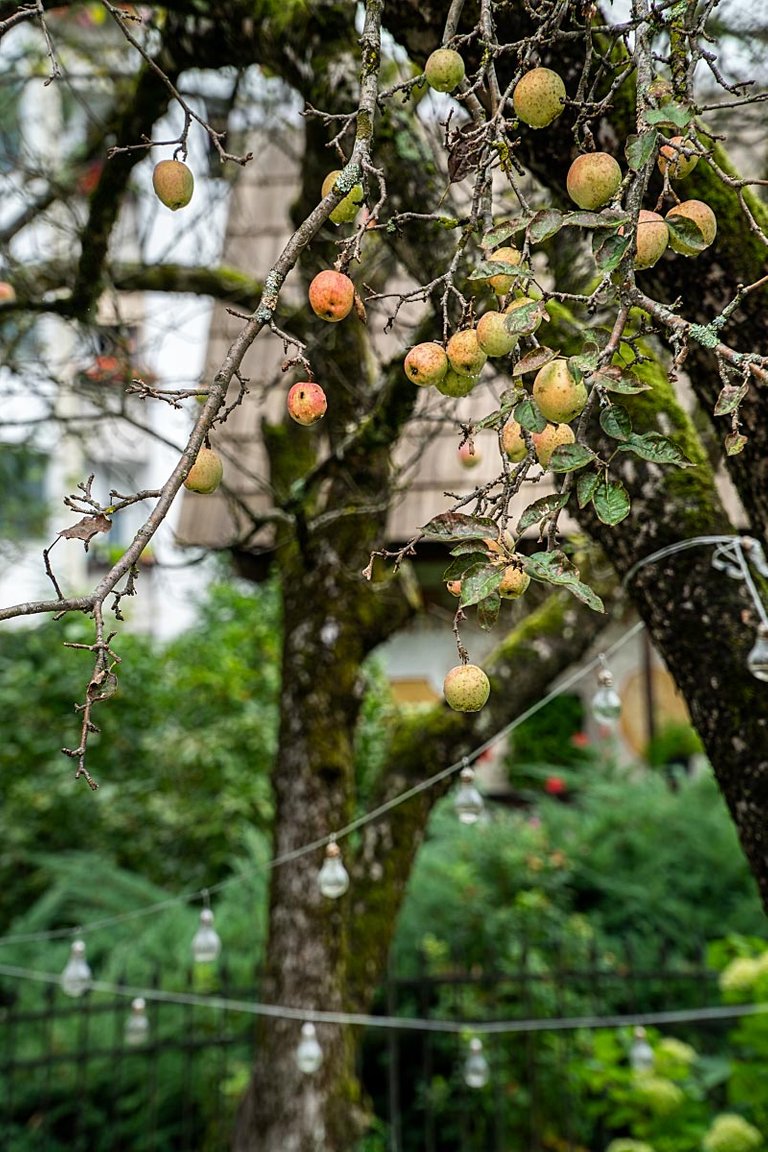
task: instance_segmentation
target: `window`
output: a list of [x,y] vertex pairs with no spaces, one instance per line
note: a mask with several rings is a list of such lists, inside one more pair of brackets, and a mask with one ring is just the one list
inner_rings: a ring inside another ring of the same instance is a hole
[[0,489],[3,494],[0,504],[0,537],[13,540],[44,536],[48,515],[45,480],[47,469],[47,458],[41,451],[24,444],[7,444],[0,444]]

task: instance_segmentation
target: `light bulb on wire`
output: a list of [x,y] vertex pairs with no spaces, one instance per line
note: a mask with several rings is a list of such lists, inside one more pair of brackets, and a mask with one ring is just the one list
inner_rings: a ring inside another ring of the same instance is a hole
[[295,1053],[297,1066],[301,1072],[310,1075],[317,1071],[322,1063],[323,1057],[322,1050],[317,1039],[315,1025],[309,1021],[302,1024],[301,1037]]
[[217,959],[221,950],[221,940],[213,925],[214,918],[212,910],[206,906],[201,911],[200,915],[199,926],[192,940],[192,952],[194,962],[200,964],[211,963]]
[[474,784],[475,773],[465,758],[459,779],[460,783],[454,795],[454,808],[461,823],[469,825],[476,823],[482,814],[484,805],[482,796]]
[[127,1046],[137,1047],[146,1042],[149,1032],[149,1022],[146,1011],[146,1003],[143,998],[137,997],[131,1001],[130,1013],[125,1022],[124,1029],[124,1039]]
[[487,1084],[490,1073],[488,1062],[484,1054],[482,1042],[478,1037],[470,1039],[469,1052],[465,1061],[463,1071],[463,1078],[469,1088],[482,1088]]
[[601,665],[597,675],[598,687],[591,701],[591,711],[596,722],[603,727],[613,729],[617,724],[621,711],[621,699],[614,686],[613,676],[606,664],[603,655],[600,659]]
[[752,675],[763,682],[768,681],[768,625],[761,623],[758,627],[756,641],[747,658],[747,666]]
[[642,1027],[637,1027],[634,1032],[633,1040],[629,1052],[629,1062],[633,1073],[641,1075],[652,1072],[655,1060],[653,1049],[647,1039],[646,1030]]
[[77,938],[72,943],[68,960],[60,978],[60,988],[66,995],[76,998],[81,996],[88,991],[92,983],[92,973],[86,959],[86,948],[83,939]]
[[317,877],[319,887],[322,894],[331,899],[337,899],[346,892],[349,887],[350,879],[342,861],[339,847],[334,838],[326,846],[324,861]]

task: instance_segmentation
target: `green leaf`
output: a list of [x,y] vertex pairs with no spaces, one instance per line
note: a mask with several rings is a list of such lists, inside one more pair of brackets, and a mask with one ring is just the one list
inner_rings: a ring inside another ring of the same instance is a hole
[[465,607],[478,603],[497,591],[503,576],[503,567],[486,563],[470,570],[462,579],[460,606]]
[[576,483],[576,488],[577,500],[580,508],[585,508],[591,501],[595,490],[600,479],[599,473],[595,472],[583,472],[578,477]]
[[529,236],[532,243],[539,243],[556,234],[563,226],[565,219],[563,213],[555,209],[548,209],[537,212],[534,216],[529,227]]
[[459,542],[463,540],[493,538],[498,539],[498,527],[494,520],[484,517],[474,517],[456,512],[446,512],[436,516],[422,527],[422,531],[426,540],[449,542]]
[[654,153],[658,136],[656,131],[650,130],[637,135],[628,136],[625,146],[625,154],[628,165],[633,171],[639,171],[645,167]]
[[628,223],[628,217],[624,214],[614,215],[612,210],[606,214],[587,211],[582,211],[565,214],[564,225],[576,226],[591,229],[610,229],[615,231],[623,224]]
[[550,460],[549,467],[554,472],[568,472],[580,469],[597,458],[594,452],[583,444],[562,444],[555,449]]
[[568,501],[568,494],[557,493],[537,499],[525,509],[517,526],[517,532],[521,533],[547,516],[562,509]]
[[709,246],[699,226],[690,218],[681,214],[673,213],[668,213],[665,219],[669,229],[670,236],[686,247],[696,252],[702,251]]
[[475,539],[467,540],[455,545],[450,551],[450,555],[457,557],[465,556],[474,554],[475,559],[485,561],[487,558],[487,554],[479,550]]
[[478,602],[477,609],[477,618],[480,628],[486,631],[490,631],[495,625],[498,618],[501,602],[501,598],[497,591]]
[[601,386],[607,390],[626,395],[639,393],[650,389],[650,385],[634,376],[631,372],[615,367],[610,367],[593,374],[592,383]]
[[540,321],[546,314],[546,307],[543,301],[532,301],[524,304],[510,312],[504,314],[504,327],[509,333],[518,335],[527,334],[535,330]]
[[529,372],[537,371],[546,364],[557,357],[558,352],[546,346],[540,346],[527,353],[518,361],[513,370],[513,377],[518,377]]
[[618,451],[629,451],[641,458],[658,464],[671,464],[680,467],[689,467],[693,465],[678,446],[668,438],[658,433],[652,432],[642,435],[630,434],[625,441],[618,446]]
[[601,410],[599,419],[602,430],[612,438],[625,441],[632,431],[632,425],[630,415],[622,405],[616,404],[611,404]]
[[514,410],[514,418],[521,427],[531,432],[541,432],[546,427],[547,423],[546,419],[530,396],[526,395],[516,406]]
[[725,436],[724,443],[727,455],[732,456],[740,453],[748,442],[748,438],[739,432],[735,431]]
[[739,386],[731,385],[725,385],[722,389],[718,397],[714,410],[714,416],[725,415],[730,413],[737,409],[748,390],[748,385],[745,383]]
[[617,268],[631,243],[631,237],[627,235],[612,234],[600,241],[594,249],[594,256],[598,269],[605,273],[612,272]]
[[447,567],[443,575],[443,581],[454,580],[458,579],[462,580],[470,569],[488,563],[488,554],[484,552],[478,552],[475,547],[473,551],[457,557]]
[[566,589],[582,602],[597,611],[604,612],[603,602],[591,588],[580,580],[578,571],[571,563],[562,551],[557,550],[550,552],[537,552],[528,557],[526,561],[526,569],[531,577]]
[[466,278],[470,281],[486,280],[495,275],[502,274],[514,277],[530,277],[531,273],[529,265],[525,263],[515,265],[499,260],[490,259],[482,261]]
[[604,477],[599,479],[593,495],[593,505],[598,518],[602,523],[612,526],[622,521],[628,514],[630,510],[630,499],[626,490],[621,482],[609,480]]
[[473,427],[476,432],[489,428],[497,429],[507,420],[515,405],[525,393],[524,387],[518,386],[517,388],[503,391],[499,399],[499,408],[479,420],[473,421]]
[[586,373],[592,373],[597,366],[599,359],[599,353],[596,351],[583,353],[574,356],[568,357],[567,362],[568,368],[578,383]]
[[665,127],[673,127],[683,129],[687,127],[691,119],[690,109],[674,104],[665,104],[661,108],[649,110],[646,114],[646,121],[650,124]]
[[481,242],[482,248],[496,248],[513,235],[518,232],[524,230],[528,223],[528,218],[524,217],[519,217],[498,225],[484,234]]

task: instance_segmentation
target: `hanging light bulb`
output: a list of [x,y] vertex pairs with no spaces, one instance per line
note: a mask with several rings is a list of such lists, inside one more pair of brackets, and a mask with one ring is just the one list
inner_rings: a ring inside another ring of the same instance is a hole
[[331,899],[337,899],[346,892],[349,886],[350,880],[341,858],[341,852],[335,840],[331,839],[326,848],[324,861],[318,875],[318,884],[322,894]]
[[65,994],[72,997],[80,997],[90,989],[92,981],[92,973],[85,957],[86,950],[84,941],[80,938],[73,940],[70,951],[70,955],[60,978],[60,987]]
[[138,1047],[147,1041],[149,1030],[149,1022],[146,1011],[146,1004],[144,998],[138,997],[132,1000],[130,1013],[125,1022],[124,1031],[124,1039],[126,1044],[133,1047]]
[[317,1071],[322,1063],[323,1057],[322,1050],[317,1039],[315,1025],[309,1021],[302,1025],[301,1038],[296,1050],[296,1062],[300,1071],[309,1075]]
[[601,666],[597,674],[598,688],[592,699],[591,706],[592,715],[597,723],[604,727],[613,728],[618,721],[621,711],[621,700],[615,688],[612,674],[605,664],[604,657],[600,656]]
[[192,940],[192,952],[195,963],[210,963],[216,960],[221,950],[221,940],[213,925],[214,918],[212,910],[208,906],[201,909],[199,926]]
[[647,1039],[645,1027],[637,1027],[634,1031],[634,1036],[629,1052],[629,1063],[634,1074],[644,1074],[653,1071],[655,1060],[653,1050]]
[[460,783],[454,797],[454,807],[461,823],[470,825],[476,823],[482,813],[484,805],[482,796],[474,784],[475,773],[466,760],[459,776]]
[[768,626],[760,623],[757,633],[756,641],[747,658],[747,666],[752,675],[762,681],[768,681]]
[[483,1088],[489,1080],[489,1066],[483,1051],[482,1041],[478,1038],[472,1038],[469,1045],[469,1053],[464,1063],[463,1076],[468,1087],[475,1088]]

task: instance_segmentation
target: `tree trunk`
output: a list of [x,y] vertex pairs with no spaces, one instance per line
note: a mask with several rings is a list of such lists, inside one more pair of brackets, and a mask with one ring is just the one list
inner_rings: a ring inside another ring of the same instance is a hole
[[[275,806],[274,855],[281,858],[343,826],[351,818],[354,793],[352,736],[360,701],[360,665],[363,655],[354,611],[349,611],[342,558],[329,554],[317,567],[283,566],[283,680],[278,757],[273,774]],[[241,1108],[234,1147],[239,1152],[343,1152],[361,1131],[362,1111],[355,1072],[353,1039],[348,1029],[319,1024],[316,1031],[325,1057],[319,1070],[311,1076],[300,1072],[294,1056],[300,1035],[300,1022],[267,1018],[259,1024],[257,1053],[252,1082]],[[330,1011],[347,1009],[349,894],[332,901],[320,893],[316,879],[324,855],[320,848],[274,869],[271,879],[269,945],[262,1000],[283,1006]]]

